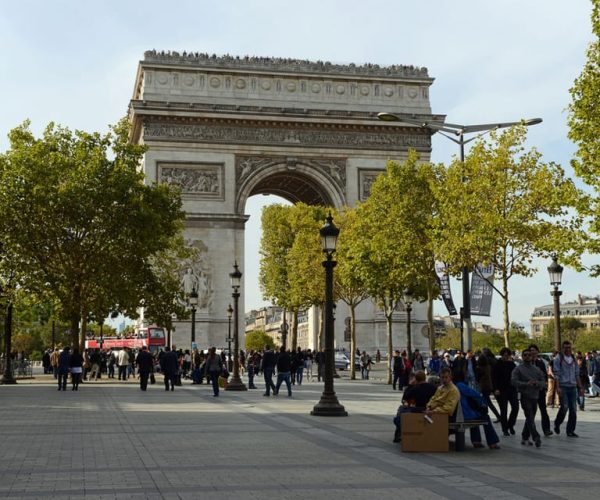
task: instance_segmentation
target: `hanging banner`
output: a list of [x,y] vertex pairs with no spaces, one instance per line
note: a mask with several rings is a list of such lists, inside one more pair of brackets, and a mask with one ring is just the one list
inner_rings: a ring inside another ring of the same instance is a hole
[[450,284],[449,275],[447,271],[447,267],[445,263],[440,261],[435,261],[435,269],[438,280],[441,295],[445,305],[450,315],[456,315],[457,313],[452,297],[451,292]]
[[470,296],[471,310],[471,315],[486,316],[490,316],[493,291],[494,268],[493,264],[486,266],[479,264],[472,275]]

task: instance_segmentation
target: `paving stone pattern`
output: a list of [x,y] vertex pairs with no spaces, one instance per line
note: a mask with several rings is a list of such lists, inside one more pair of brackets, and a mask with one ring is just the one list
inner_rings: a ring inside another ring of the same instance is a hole
[[465,453],[429,454],[405,454],[392,441],[393,419],[401,396],[379,380],[336,381],[336,391],[350,416],[337,418],[313,417],[309,412],[318,400],[323,386],[315,381],[294,387],[293,396],[263,397],[261,389],[242,393],[224,392],[216,399],[207,385],[193,386],[186,383],[172,392],[165,392],[160,375],[156,384],[143,393],[133,380],[126,382],[104,380],[82,384],[79,391],[58,392],[51,376],[38,376],[33,380],[21,381],[15,386],[0,386],[0,498],[175,499],[376,499],[571,498],[594,498],[600,490],[600,448],[599,443],[600,401],[588,400],[585,412],[578,413],[578,440],[559,435],[544,439],[542,449],[520,446],[521,419],[516,436],[502,439],[500,451],[468,448]]

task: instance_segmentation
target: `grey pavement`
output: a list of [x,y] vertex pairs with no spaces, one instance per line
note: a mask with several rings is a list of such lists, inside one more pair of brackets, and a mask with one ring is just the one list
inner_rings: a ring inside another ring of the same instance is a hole
[[392,441],[394,416],[401,394],[378,380],[362,381],[336,380],[336,392],[349,413],[348,417],[313,417],[309,413],[321,394],[322,384],[313,382],[294,387],[293,396],[262,397],[263,388],[242,393],[224,392],[216,399],[208,386],[185,383],[173,392],[165,392],[160,375],[144,394],[134,381],[122,382],[105,380],[83,384],[78,391],[58,392],[50,375],[22,381],[17,386],[0,386],[0,498],[207,499],[326,499],[407,498],[413,499],[534,498],[579,498],[597,495],[600,485],[600,447],[597,440],[600,423],[600,401],[588,399],[586,411],[578,413],[578,439],[568,438],[563,434],[544,439],[541,450],[520,445],[521,419],[517,426],[517,436],[501,439],[501,451],[468,448],[465,453],[406,454]]

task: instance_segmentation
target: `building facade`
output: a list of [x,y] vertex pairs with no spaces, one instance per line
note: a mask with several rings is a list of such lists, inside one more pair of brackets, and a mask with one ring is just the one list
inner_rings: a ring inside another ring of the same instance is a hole
[[[587,329],[600,327],[600,296],[591,297],[578,294],[576,301],[567,302],[560,304],[560,317],[572,317],[577,319],[585,325]],[[539,306],[535,308],[530,318],[531,332],[534,337],[542,334],[546,325],[554,322],[554,307],[551,303],[550,305]]]

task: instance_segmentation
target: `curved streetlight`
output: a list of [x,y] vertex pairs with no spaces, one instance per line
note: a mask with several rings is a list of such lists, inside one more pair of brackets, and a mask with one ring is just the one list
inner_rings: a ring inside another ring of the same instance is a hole
[[311,415],[318,416],[347,416],[345,409],[338,401],[334,388],[334,330],[333,307],[333,270],[337,263],[333,259],[333,254],[336,250],[337,240],[340,231],[333,223],[331,212],[327,217],[325,225],[321,228],[320,233],[322,249],[326,256],[326,260],[322,263],[325,268],[325,323],[324,327],[325,337],[325,361],[324,388],[320,400],[311,411]]
[[233,375],[231,380],[228,384],[226,390],[237,391],[246,391],[247,388],[240,378],[239,371],[239,339],[238,335],[239,323],[239,302],[242,273],[239,270],[237,262],[235,262],[233,272],[229,274],[233,291],[232,296],[234,300],[234,346]]
[[[538,118],[524,119],[520,121],[469,125],[454,124],[446,122],[421,120],[417,118],[417,115],[399,115],[383,112],[377,115],[380,120],[387,122],[401,122],[429,129],[432,134],[438,132],[443,136],[460,146],[460,160],[464,169],[464,145],[492,131],[517,125],[530,126],[542,123],[542,118]],[[465,326],[466,338],[464,343],[466,349],[472,349],[472,338],[471,315],[469,284],[469,278],[470,270],[466,266],[462,268],[462,293],[463,297],[462,320]],[[477,133],[477,135],[465,140],[465,134],[470,134]],[[463,174],[463,183],[466,183],[466,179]]]
[[551,265],[547,268],[550,279],[550,283],[553,288],[550,293],[553,298],[554,311],[555,331],[554,337],[555,349],[557,352],[561,352],[561,338],[560,315],[560,297],[562,293],[558,288],[562,281],[562,273],[564,268],[558,264],[556,256],[553,256]]

